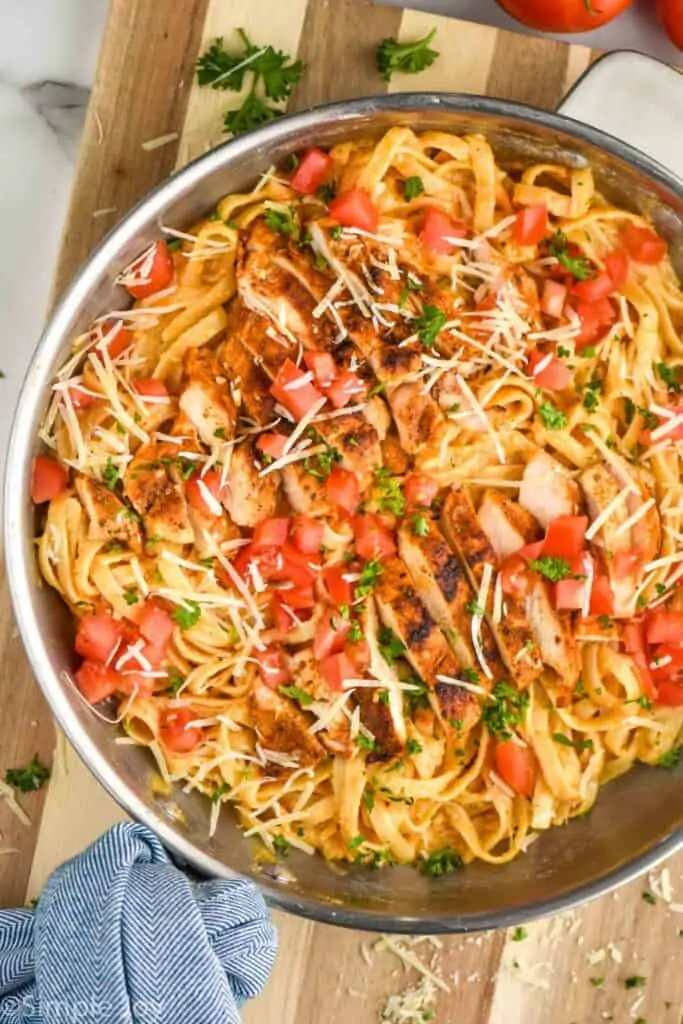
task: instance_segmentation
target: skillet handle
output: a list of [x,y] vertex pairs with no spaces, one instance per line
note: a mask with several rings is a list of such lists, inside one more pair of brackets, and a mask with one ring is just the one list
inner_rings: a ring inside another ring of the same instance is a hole
[[559,113],[591,125],[639,149],[672,172],[683,177],[683,76],[668,65],[646,55],[630,51],[615,51],[599,59],[581,78],[560,105]]

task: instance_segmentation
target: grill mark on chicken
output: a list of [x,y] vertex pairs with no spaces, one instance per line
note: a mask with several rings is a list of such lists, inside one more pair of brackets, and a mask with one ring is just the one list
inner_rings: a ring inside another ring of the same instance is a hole
[[133,551],[140,552],[142,545],[141,531],[139,525],[125,505],[102,483],[90,477],[79,475],[74,480],[76,492],[89,520],[88,537],[92,540],[118,540],[127,543]]
[[355,692],[355,697],[360,709],[361,724],[373,735],[375,742],[375,748],[368,754],[367,761],[371,762],[386,761],[401,751],[403,746],[396,734],[389,706],[380,702],[380,690],[360,688]]

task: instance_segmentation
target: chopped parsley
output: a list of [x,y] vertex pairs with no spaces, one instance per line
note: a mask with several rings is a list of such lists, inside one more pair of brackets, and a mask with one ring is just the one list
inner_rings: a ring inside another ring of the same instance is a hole
[[242,48],[240,52],[231,53],[225,50],[222,38],[217,38],[199,59],[197,63],[197,80],[199,85],[239,93],[244,89],[246,76],[251,76],[250,88],[240,107],[226,112],[224,122],[226,131],[234,135],[242,133],[280,116],[284,112],[272,105],[267,101],[279,102],[288,98],[306,70],[306,65],[300,60],[292,61],[289,55],[270,46],[255,46],[241,28],[238,32]]
[[629,977],[625,979],[624,984],[626,989],[630,989],[643,987],[646,983],[646,978],[643,976],[635,975]]
[[348,845],[350,850],[356,850],[365,843],[365,837],[359,834],[350,840]]
[[603,986],[604,982],[604,977],[601,976],[597,977],[591,977],[590,982],[592,986],[598,988]]
[[399,298],[398,304],[400,308],[404,305],[408,298],[409,294],[423,290],[424,286],[421,282],[409,276],[408,276],[405,283],[402,288]]
[[371,593],[383,571],[382,567],[378,560],[374,559],[366,562],[362,569],[358,580],[354,588],[354,600],[359,600]]
[[408,739],[406,745],[406,750],[409,755],[420,753],[423,751],[423,747],[419,740],[413,739]]
[[268,227],[275,231],[290,237],[296,241],[300,236],[300,227],[293,208],[290,206],[285,209],[281,209],[272,207],[266,209],[264,219]]
[[667,389],[676,393],[680,393],[682,388],[680,377],[680,367],[670,367],[663,363],[658,363],[656,366],[657,373],[661,380],[666,385]]
[[363,802],[365,807],[368,811],[372,811],[374,807],[375,803],[375,796],[374,791],[371,787],[366,787],[364,791],[363,798]]
[[230,793],[231,789],[230,785],[226,783],[222,783],[218,788],[211,796],[211,801],[214,803],[218,803],[222,801],[223,796],[226,796]]
[[351,624],[347,639],[352,643],[360,641],[364,639],[364,636],[360,622],[356,619],[351,622]]
[[188,599],[182,605],[178,605],[174,610],[172,614],[173,620],[179,625],[182,630],[187,630],[196,624],[199,620],[201,616],[201,607],[196,601]]
[[390,37],[383,39],[376,51],[376,67],[386,81],[390,81],[394,73],[414,74],[419,73],[431,66],[438,56],[440,52],[431,49],[429,44],[433,41],[436,35],[436,27],[423,38],[413,42],[400,43],[394,38]]
[[561,429],[567,426],[568,422],[566,414],[557,408],[550,402],[546,401],[538,407],[538,412],[546,429],[552,430]]
[[585,346],[578,354],[580,358],[593,358],[596,354],[597,349],[593,346]]
[[653,893],[648,890],[642,891],[642,899],[647,903],[651,905],[656,905],[656,898]]
[[404,197],[408,202],[420,195],[424,192],[424,184],[422,180],[419,176],[410,176],[404,181],[403,186]]
[[213,437],[220,439],[226,439],[226,429],[223,427],[221,427],[216,429],[213,433]]
[[185,678],[174,665],[167,669],[168,685],[168,692],[175,696],[181,689],[185,682]]
[[490,733],[499,739],[510,739],[512,734],[511,727],[520,725],[523,721],[530,700],[528,691],[519,691],[502,680],[493,689],[490,695],[493,699],[493,703],[487,702],[482,711],[482,722],[488,729]]
[[598,616],[598,621],[601,626],[606,629],[612,628],[612,622],[610,616],[605,614]]
[[368,397],[370,398],[380,394],[386,390],[386,383],[381,381],[375,384],[368,392]]
[[281,834],[278,834],[273,837],[273,847],[276,853],[281,856],[284,857],[288,856],[291,848],[289,841]]
[[362,733],[359,733],[355,739],[356,746],[361,750],[374,751],[376,748],[376,742],[374,738],[366,736]]
[[465,606],[466,611],[475,616],[484,617],[485,611],[476,601],[472,600],[467,602]]
[[594,750],[594,744],[592,739],[580,740],[573,740],[560,732],[552,734],[552,737],[554,741],[562,745],[573,748],[579,751],[584,750]]
[[528,938],[528,933],[527,929],[521,926],[514,927],[511,938],[515,942],[519,942],[523,941]]
[[413,534],[418,537],[425,537],[429,535],[430,531],[429,519],[422,513],[416,513],[411,514],[411,524]]
[[537,572],[544,576],[552,582],[556,582],[575,576],[568,562],[562,558],[551,556],[544,556],[537,559],[533,559],[529,561],[529,568],[533,571]]
[[173,238],[167,241],[167,250],[170,252],[175,252],[180,250],[183,244],[183,240],[177,238]]
[[563,358],[567,358],[571,356],[571,350],[564,346],[560,345],[557,348],[557,353],[558,357]]
[[387,467],[377,467],[374,473],[375,489],[378,493],[377,506],[379,511],[391,513],[397,516],[402,516],[405,511],[405,499],[399,479],[391,474]]
[[134,586],[130,586],[125,588],[123,592],[123,597],[127,605],[131,606],[139,602],[139,596],[137,588]]
[[419,339],[425,348],[433,348],[436,342],[437,337],[447,321],[447,315],[440,309],[427,303],[423,308],[421,315],[414,322],[415,329]]
[[430,856],[419,863],[419,868],[422,873],[430,877],[435,878],[442,877],[447,874],[460,869],[464,866],[461,856],[451,847],[447,846],[430,855]]
[[325,450],[320,452],[314,456],[304,459],[303,464],[306,473],[320,480],[326,480],[330,475],[335,464],[341,461],[341,454],[337,449],[327,443],[323,437],[314,428],[310,428],[307,432],[308,436],[312,438],[316,444],[321,444],[325,445]]
[[404,700],[410,715],[412,716],[416,710],[429,707],[429,690],[425,683],[416,675],[411,674],[406,678],[403,681],[416,688],[404,692]]
[[314,703],[314,701],[310,694],[305,690],[295,685],[286,686],[282,685],[278,687],[280,693],[289,698],[298,702],[303,707],[307,707]]
[[108,457],[102,474],[103,481],[109,490],[113,492],[115,489],[120,477],[120,471],[118,467],[114,465],[111,457]]
[[36,753],[30,762],[26,767],[6,769],[5,782],[10,786],[22,792],[38,791],[50,777],[50,769],[41,763]]
[[342,230],[340,225],[336,225],[330,229],[330,234],[332,239],[337,240],[341,238]]
[[683,750],[683,746],[678,746],[673,748],[657,760],[657,766],[671,770],[675,768],[679,764]]
[[571,243],[563,231],[557,230],[555,234],[546,240],[545,246],[549,254],[557,258],[560,264],[578,280],[586,280],[594,276],[595,270],[591,262],[578,248],[575,244]]
[[585,384],[583,402],[583,406],[587,411],[592,412],[596,409],[599,403],[599,394],[602,392],[603,382],[598,378],[594,376]]
[[471,683],[476,684],[478,683],[480,678],[479,673],[475,669],[471,668],[466,668],[462,670],[462,674],[465,679]]
[[336,186],[334,182],[326,182],[317,189],[316,194],[327,206],[335,198],[337,191]]

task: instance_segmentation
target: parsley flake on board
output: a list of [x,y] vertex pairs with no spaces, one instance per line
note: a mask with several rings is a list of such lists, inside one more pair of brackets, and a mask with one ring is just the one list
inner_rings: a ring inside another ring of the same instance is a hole
[[568,562],[562,558],[551,556],[544,556],[537,559],[533,559],[529,561],[529,568],[533,571],[537,572],[553,582],[557,582],[575,576]]
[[575,244],[571,243],[563,231],[559,230],[545,241],[545,246],[549,254],[557,259],[562,266],[578,280],[587,280],[595,275],[595,268],[589,259],[579,249]]
[[400,43],[393,37],[384,38],[376,50],[376,64],[378,70],[386,81],[390,81],[394,73],[417,74],[430,67],[439,55],[438,51],[431,49],[429,44],[434,40],[437,31],[435,27],[423,38],[413,42]]
[[499,739],[510,739],[512,733],[510,728],[522,724],[529,702],[529,693],[525,691],[519,691],[505,682],[500,682],[493,689],[490,695],[495,703],[488,702],[482,709],[482,722],[488,729],[490,733]]
[[464,864],[460,855],[450,847],[446,846],[432,854],[418,864],[421,873],[433,878],[438,878],[459,869],[463,868]]
[[546,401],[539,406],[538,413],[541,418],[546,429],[552,430],[561,429],[567,426],[568,419],[565,413],[558,409],[550,402]]
[[419,339],[425,348],[433,348],[439,333],[447,322],[447,316],[442,310],[430,304],[426,304],[423,308],[422,313],[413,323]]
[[513,942],[518,942],[523,941],[528,937],[528,933],[527,929],[521,926],[514,927],[511,938]]
[[178,605],[172,613],[173,620],[179,625],[182,630],[187,630],[196,624],[199,620],[201,616],[201,606],[195,601],[187,599],[183,605]]
[[226,132],[236,135],[281,116],[283,111],[271,105],[268,101],[278,103],[289,98],[293,88],[301,79],[306,69],[306,65],[269,45],[255,46],[243,30],[238,29],[242,51],[233,53],[226,51],[221,37],[217,38],[199,59],[197,63],[197,81],[200,86],[235,92],[243,92],[248,75],[251,79],[250,89],[239,108],[227,111],[224,118]]
[[24,767],[7,769],[5,775],[5,782],[22,793],[39,790],[50,777],[50,769],[41,763],[36,753],[30,763]]

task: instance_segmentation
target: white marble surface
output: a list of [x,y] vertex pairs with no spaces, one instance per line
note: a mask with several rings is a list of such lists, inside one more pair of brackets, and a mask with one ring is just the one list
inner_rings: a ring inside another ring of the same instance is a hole
[[0,382],[0,475],[3,469],[12,412],[27,365],[42,329],[73,174],[76,148],[93,77],[109,0],[0,0],[0,138],[4,139],[0,156],[0,220],[5,244],[0,248],[0,370],[6,375]]

